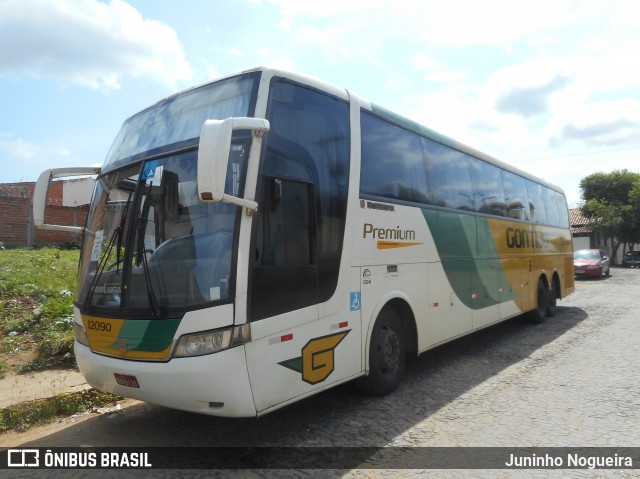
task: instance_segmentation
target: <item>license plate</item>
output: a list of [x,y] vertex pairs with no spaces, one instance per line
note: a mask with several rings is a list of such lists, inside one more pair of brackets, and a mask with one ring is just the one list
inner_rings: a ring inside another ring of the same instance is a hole
[[114,373],[115,381],[120,385],[135,388],[141,388],[136,377],[131,375],[125,375],[117,373]]
[[584,274],[585,272],[585,270],[578,269],[574,271],[576,272],[574,273],[579,274]]

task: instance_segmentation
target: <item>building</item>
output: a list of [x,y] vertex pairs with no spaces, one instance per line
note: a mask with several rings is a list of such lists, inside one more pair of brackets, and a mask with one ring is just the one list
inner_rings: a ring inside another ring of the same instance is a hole
[[[58,231],[36,230],[33,223],[33,195],[36,182],[0,183],[0,242],[7,246],[24,246],[78,243],[82,240],[81,233],[75,233]],[[45,213],[45,223],[84,227],[86,221],[89,202],[94,183],[92,178],[53,181],[49,188]]]
[[[586,249],[599,249],[604,250],[610,257],[613,250],[613,246],[610,240],[606,239],[601,233],[593,229],[590,225],[590,221],[582,215],[580,208],[569,209],[570,224],[573,243],[573,250]],[[624,255],[624,245],[619,246],[612,264],[621,264],[623,253]]]
[[608,245],[602,234],[594,230],[590,225],[590,221],[584,217],[580,209],[581,208],[569,209],[569,215],[571,228],[571,232],[573,239],[573,247],[574,251],[582,249],[602,249],[610,253],[611,251],[610,245]]

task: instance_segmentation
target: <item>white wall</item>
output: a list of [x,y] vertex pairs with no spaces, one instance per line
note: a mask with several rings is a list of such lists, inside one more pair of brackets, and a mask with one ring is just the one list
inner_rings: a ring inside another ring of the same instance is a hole
[[590,249],[591,247],[590,242],[590,238],[588,237],[573,237],[573,250],[576,251],[582,249]]

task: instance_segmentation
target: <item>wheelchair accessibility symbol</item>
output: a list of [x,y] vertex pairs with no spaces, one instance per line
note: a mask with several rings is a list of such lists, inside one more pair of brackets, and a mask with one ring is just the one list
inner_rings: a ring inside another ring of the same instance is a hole
[[361,308],[361,292],[351,292],[350,295],[350,311],[359,311]]

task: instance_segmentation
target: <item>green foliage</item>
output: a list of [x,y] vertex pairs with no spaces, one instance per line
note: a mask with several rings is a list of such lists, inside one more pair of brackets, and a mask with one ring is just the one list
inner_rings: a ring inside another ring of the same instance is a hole
[[629,193],[637,181],[640,180],[640,173],[635,173],[625,169],[621,170],[615,170],[609,173],[598,172],[583,178],[580,183],[583,201],[597,200],[598,202],[613,205],[625,205],[629,203]]
[[33,313],[27,304],[23,301],[13,300],[0,301],[0,311],[2,311],[3,321],[2,319],[1,328],[6,335],[12,332],[23,333],[27,331],[34,323],[34,317]]
[[[35,361],[19,366],[21,371],[39,370],[63,363],[73,363],[73,291],[76,286],[79,251],[41,248],[0,249],[0,348],[0,352],[9,353],[35,342],[37,354]],[[15,429],[23,430],[33,425],[50,422],[59,416],[78,413],[122,399],[116,396],[91,389],[76,393],[58,395],[52,398],[26,402],[0,410],[0,433]],[[0,360],[0,379],[6,375],[8,368],[6,361]]]
[[50,295],[57,291],[68,290],[72,291],[76,288],[79,251],[74,250],[41,249],[37,250],[17,248],[17,249],[0,250],[0,296],[22,297],[27,296],[36,297],[40,295]]
[[72,290],[76,287],[79,252],[53,249],[13,249],[0,251],[0,332],[3,337],[2,352],[9,352],[16,349],[18,344],[32,341],[36,342],[37,357],[33,362],[19,366],[21,371],[38,370],[73,361],[73,295]]
[[119,401],[124,398],[92,389],[79,392],[62,394],[49,398],[26,402],[5,408],[0,411],[0,433],[12,430],[22,431],[34,425],[49,423],[57,417],[64,416],[86,411]]
[[633,243],[640,242],[640,173],[636,173],[625,170],[616,170],[610,173],[596,173],[583,178],[580,183],[583,202],[581,209],[584,215],[593,222],[593,227],[602,233],[605,237],[613,240],[613,256],[621,243]]

